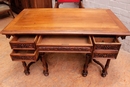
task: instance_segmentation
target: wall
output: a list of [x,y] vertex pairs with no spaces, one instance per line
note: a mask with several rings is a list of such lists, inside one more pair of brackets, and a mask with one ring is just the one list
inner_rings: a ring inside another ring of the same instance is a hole
[[[83,0],[83,4],[85,8],[108,8],[112,10],[115,14],[123,23],[129,30],[130,32],[130,0]],[[122,43],[122,49],[126,50],[126,51],[130,52],[130,36],[127,36],[125,40],[121,40],[120,38],[120,42]]]

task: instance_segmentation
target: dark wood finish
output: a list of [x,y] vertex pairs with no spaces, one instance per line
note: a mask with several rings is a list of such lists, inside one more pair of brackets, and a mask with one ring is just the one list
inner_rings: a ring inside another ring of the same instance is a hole
[[91,54],[86,54],[86,61],[84,65],[83,71],[82,72],[82,76],[86,77],[88,73],[87,67],[88,69],[88,64],[90,63],[92,56],[91,58]]
[[11,2],[11,7],[14,12],[18,14],[19,13],[24,9],[27,8],[52,8],[52,0],[10,0]]
[[32,8],[52,8],[52,0],[29,0],[30,6]]
[[104,68],[104,65],[100,63],[100,62],[95,59],[93,59],[94,62],[101,66],[102,70],[101,76],[104,77],[106,77],[107,73],[108,75],[107,70],[109,66],[110,62],[111,59],[107,59],[105,66]]
[[32,64],[36,62],[31,62],[27,65],[28,64],[24,61],[22,61],[22,64],[24,68],[24,71],[25,75],[29,75],[30,73],[30,69],[29,69]]
[[[110,62],[110,59],[114,59],[116,58],[119,51],[121,45],[117,39],[117,37],[120,37],[125,38],[126,36],[130,36],[130,32],[128,30],[119,19],[115,16],[111,10],[107,9],[55,9],[46,9],[26,9],[21,12],[7,27],[0,32],[8,37],[20,35],[24,37],[26,35],[30,36],[33,35],[39,36],[39,40],[34,43],[36,47],[35,47],[34,51],[38,50],[37,54],[33,54],[34,57],[35,55],[35,61],[34,60],[30,58],[28,59],[29,54],[26,55],[26,57],[21,57],[26,54],[17,54],[17,56],[13,55],[12,54],[15,54],[18,50],[13,47],[11,48],[16,50],[11,54],[12,59],[17,60],[24,61],[23,63],[25,70],[24,69],[26,75],[26,71],[28,75],[29,70],[28,66],[30,67],[31,64],[27,65],[26,66],[25,61],[30,60],[30,62],[34,62],[38,59],[39,54],[38,53],[41,53],[41,57],[43,68],[43,73],[45,76],[49,75],[47,62],[43,55],[46,52],[50,52],[81,53],[85,53],[86,55],[86,60],[82,74],[83,76],[87,76],[88,71],[87,70],[88,65],[91,60],[92,60],[98,64],[102,67],[102,77],[106,76],[108,67]],[[92,58],[100,58],[98,57],[107,59],[106,65],[104,66],[99,62]],[[27,52],[31,50],[29,48],[27,45],[27,49],[21,49],[26,46],[18,46],[19,50]],[[18,42],[16,38],[15,40],[17,41],[16,44],[19,44],[19,40]],[[92,45],[91,38],[93,39],[93,43]],[[56,39],[56,43],[54,43],[55,41]]]
[[43,69],[43,73],[46,77],[47,76],[49,75],[48,66],[48,65],[44,56],[44,53],[40,53],[40,57],[42,62]]
[[19,13],[25,8],[29,8],[30,7],[29,2],[29,0],[10,0],[11,4],[11,8],[13,11],[14,12],[18,14]]

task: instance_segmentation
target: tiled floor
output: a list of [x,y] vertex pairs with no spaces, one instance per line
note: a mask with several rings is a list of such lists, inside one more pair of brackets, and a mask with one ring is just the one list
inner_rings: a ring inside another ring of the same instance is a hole
[[[0,35],[0,87],[130,87],[130,53],[127,52],[121,49],[118,56],[116,60],[112,60],[109,67],[108,71],[108,75],[104,78],[100,76],[101,68],[93,62],[89,64],[88,70],[89,72],[87,77],[82,77],[81,73],[83,68],[83,65],[85,61],[85,54],[69,54],[53,53],[49,53],[45,54],[45,56],[47,59],[49,67],[49,76],[45,77],[42,73],[42,66],[41,61],[39,61],[32,65],[30,69],[31,74],[28,76],[24,75],[23,71],[23,67],[21,63],[22,62],[13,62],[10,57],[9,55],[11,51],[8,41],[9,42],[10,40],[6,38],[5,37],[4,35]],[[12,16],[1,19],[0,20],[0,31],[12,20]],[[103,63],[105,62],[105,58],[104,60],[99,60]]]

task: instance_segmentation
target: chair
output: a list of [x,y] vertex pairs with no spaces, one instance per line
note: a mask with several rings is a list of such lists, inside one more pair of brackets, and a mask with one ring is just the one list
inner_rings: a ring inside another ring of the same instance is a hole
[[55,2],[55,8],[59,8],[59,5],[62,3],[78,3],[79,7],[80,8],[84,8],[82,4],[82,0],[55,0],[56,4]]
[[6,12],[13,16],[13,18],[15,18],[10,7],[10,5],[9,0],[0,0],[0,14],[6,13]]

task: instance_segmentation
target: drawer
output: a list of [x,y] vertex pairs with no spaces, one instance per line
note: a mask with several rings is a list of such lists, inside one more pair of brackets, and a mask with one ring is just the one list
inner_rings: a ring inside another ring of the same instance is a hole
[[92,56],[94,57],[92,58],[103,58],[112,59],[116,59],[118,54],[118,52],[94,52]]
[[39,54],[37,49],[35,52],[34,50],[26,50],[28,51],[22,50],[13,50],[11,54],[10,55],[13,61],[36,61],[38,57]]
[[17,50],[35,50],[36,46],[36,43],[38,39],[38,36],[34,35],[23,35],[19,36],[14,36],[10,42],[10,45],[12,49]]
[[37,42],[37,46],[39,50],[39,51],[46,52],[71,52],[69,53],[73,52],[77,53],[81,52],[80,53],[84,52],[88,53],[86,52],[91,52],[92,50],[92,45],[93,47],[92,42],[92,41],[90,36],[79,36],[73,35],[75,36],[69,35],[52,35],[48,36],[39,36],[39,38]]
[[113,50],[119,50],[121,45],[117,37],[111,36],[94,36],[92,37],[94,46],[94,50],[110,50],[108,51]]

